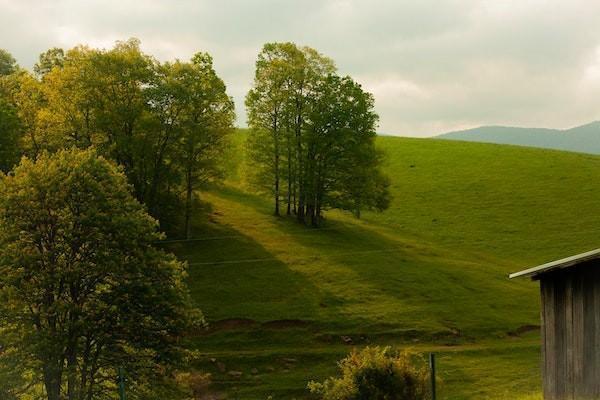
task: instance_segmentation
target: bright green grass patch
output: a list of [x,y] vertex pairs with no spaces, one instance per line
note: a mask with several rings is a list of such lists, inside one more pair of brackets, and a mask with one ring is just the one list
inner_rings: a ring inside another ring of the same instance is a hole
[[[342,212],[328,212],[325,228],[317,230],[297,225],[292,219],[271,217],[271,200],[249,193],[244,183],[243,148],[245,133],[240,131],[235,135],[229,159],[227,185],[200,193],[208,216],[196,226],[195,237],[202,240],[170,243],[167,247],[189,263],[189,285],[194,300],[207,316],[213,330],[194,337],[192,345],[204,355],[197,366],[214,374],[215,388],[228,393],[232,399],[307,398],[306,384],[310,379],[321,380],[335,372],[336,362],[355,346],[385,344],[439,353],[440,399],[535,399],[539,390],[539,339],[535,327],[539,322],[538,285],[526,280],[508,281],[506,275],[525,266],[596,247],[596,235],[600,221],[599,183],[593,178],[600,175],[600,157],[498,145],[401,138],[378,138],[378,143],[388,155],[385,168],[392,179],[393,206],[383,214],[368,213],[359,221]],[[243,372],[240,378],[230,375],[230,371]]]
[[387,154],[386,169],[392,178],[393,203],[389,210],[379,215],[369,214],[365,219],[409,234],[434,240],[436,244],[448,246],[464,251],[472,250],[496,257],[519,268],[524,263],[537,263],[598,247],[598,238],[600,234],[600,156],[511,146],[462,142],[449,143],[444,140],[379,137],[378,144]]

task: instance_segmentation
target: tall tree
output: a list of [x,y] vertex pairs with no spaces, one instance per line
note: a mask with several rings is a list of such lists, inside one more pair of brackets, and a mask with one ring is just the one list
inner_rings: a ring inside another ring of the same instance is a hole
[[39,66],[44,74],[40,84],[45,101],[37,114],[37,126],[43,127],[37,138],[38,148],[52,151],[73,146],[81,148],[94,147],[103,155],[112,159],[124,167],[124,171],[133,187],[136,198],[146,204],[150,213],[161,221],[161,227],[173,231],[183,209],[188,227],[191,219],[193,197],[197,184],[217,177],[216,159],[223,146],[223,138],[233,123],[233,103],[225,92],[225,86],[212,67],[212,59],[206,54],[199,54],[190,62],[160,63],[140,50],[140,44],[137,38],[118,43],[111,50],[97,50],[82,46],[71,49],[61,58],[60,49],[52,49],[41,55]]
[[35,157],[42,148],[50,147],[50,143],[45,143],[48,137],[44,134],[45,130],[40,123],[40,114],[45,104],[45,98],[42,88],[41,83],[37,80],[28,72],[24,70],[20,70],[8,76],[0,77],[0,97],[4,100],[6,108],[12,111],[18,120],[20,131],[18,140],[19,152]]
[[299,222],[305,222],[306,184],[305,179],[306,145],[303,133],[306,128],[305,124],[309,117],[310,110],[309,101],[317,94],[318,86],[324,77],[335,73],[336,69],[334,61],[309,47],[301,47],[303,57],[298,59],[293,77],[293,93],[290,103],[295,147],[294,152],[295,170],[292,179],[295,183],[292,188],[293,201]]
[[9,361],[22,360],[19,364],[32,382],[41,380],[48,400],[86,400],[115,398],[108,392],[114,388],[115,369],[122,366],[127,372],[131,399],[151,399],[155,390],[187,356],[178,339],[201,321],[200,315],[191,308],[184,282],[184,265],[171,256],[153,247],[152,243],[163,237],[156,229],[157,223],[131,195],[125,176],[115,164],[97,156],[93,150],[64,150],[53,155],[41,154],[35,162],[25,158],[11,176],[3,176],[0,180],[0,316],[4,349],[0,353],[0,366]]
[[[375,151],[374,142],[377,116],[373,111],[373,98],[348,76],[343,78],[336,76],[334,62],[313,49],[305,47],[299,48],[291,43],[269,43],[258,56],[254,86],[248,94],[246,101],[251,132],[248,144],[253,170],[260,187],[264,185],[265,177],[271,181],[275,200],[275,214],[279,215],[280,188],[282,182],[287,183],[287,213],[296,212],[299,221],[319,226],[322,216],[322,210],[332,207],[353,211],[359,217],[361,209],[382,209],[387,207],[387,179],[379,172],[380,155]],[[287,168],[281,168],[281,161],[286,162]]]
[[48,73],[55,67],[60,68],[64,65],[65,57],[64,50],[60,48],[54,47],[40,54],[38,61],[34,66],[34,72],[38,77],[42,78]]
[[286,112],[286,103],[289,99],[292,88],[291,81],[293,73],[294,63],[299,51],[293,43],[266,43],[258,56],[254,81],[254,86],[246,96],[246,105],[248,113],[248,124],[255,131],[267,131],[270,135],[269,139],[272,143],[272,155],[269,161],[269,165],[265,165],[265,171],[272,171],[272,191],[274,198],[274,215],[280,216],[281,179],[282,167],[281,169],[285,130],[289,128],[289,116]]
[[20,122],[15,107],[0,93],[0,171],[6,172],[11,169],[14,164],[18,161],[19,155],[19,143],[21,131]]
[[225,84],[217,75],[213,67],[212,57],[205,53],[197,53],[192,60],[182,72],[181,83],[185,86],[187,93],[185,100],[186,109],[182,119],[183,134],[181,138],[179,154],[181,166],[184,172],[185,202],[185,234],[188,239],[191,235],[191,220],[193,212],[194,195],[198,186],[221,176],[222,172],[219,162],[226,147],[228,134],[231,133],[235,116],[233,99],[227,95]]
[[363,91],[361,86],[348,77],[330,75],[321,82],[312,99],[311,110],[308,123],[306,180],[307,212],[313,225],[319,225],[323,209],[332,207],[352,211],[358,217],[361,209],[386,209],[388,204],[387,180],[379,170],[380,155],[375,148],[375,128],[378,117],[373,111],[374,103],[372,95]]
[[16,61],[12,55],[7,51],[3,49],[0,49],[0,76],[10,75],[15,72],[18,68]]

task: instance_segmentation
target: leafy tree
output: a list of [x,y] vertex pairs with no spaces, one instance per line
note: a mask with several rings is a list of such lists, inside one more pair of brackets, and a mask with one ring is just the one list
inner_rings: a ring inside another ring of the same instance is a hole
[[[41,126],[39,115],[45,103],[45,99],[42,90],[41,83],[25,70],[20,70],[10,75],[6,76],[0,78],[0,96],[4,103],[4,110],[18,119],[19,130],[18,145],[19,149],[19,153],[24,153],[30,156],[35,157],[42,148],[50,146],[44,141],[48,138],[44,134],[44,127]],[[14,129],[15,123],[13,117],[8,117],[8,122]]]
[[335,75],[330,75],[321,81],[311,102],[311,110],[308,118],[307,151],[305,171],[306,211],[313,225],[318,225],[323,209],[331,207],[353,211],[359,217],[361,209],[385,209],[389,202],[387,191],[387,180],[378,169],[381,157],[375,148],[375,126],[378,118],[373,109],[374,103],[372,95],[363,91],[361,87],[349,77],[339,77]]
[[33,384],[29,387],[14,387],[11,391],[27,390],[31,395],[40,389],[34,384],[41,381],[48,400],[113,399],[115,390],[115,369],[121,365],[127,372],[130,399],[148,399],[160,397],[174,369],[185,361],[187,354],[181,346],[181,336],[201,322],[201,316],[191,308],[184,282],[185,265],[151,245],[163,236],[156,230],[157,223],[132,196],[125,176],[117,166],[89,150],[61,150],[52,156],[42,152],[35,161],[25,158],[10,176],[0,178],[0,315],[3,350],[0,354],[0,375],[10,373],[9,365],[18,365]]
[[3,49],[0,49],[0,76],[9,75],[15,72],[18,68],[16,61],[12,55],[7,51]]
[[225,84],[217,75],[213,67],[212,58],[207,53],[197,53],[181,72],[181,82],[186,90],[186,94],[184,98],[185,110],[182,120],[183,134],[180,141],[179,158],[184,177],[185,199],[185,234],[188,239],[191,235],[191,220],[193,212],[194,195],[198,186],[221,176],[222,172],[219,164],[227,144],[227,138],[232,129],[235,116],[233,99],[227,95]]
[[11,169],[14,164],[18,161],[19,155],[20,123],[18,118],[16,109],[0,94],[0,171],[6,172]]
[[281,180],[281,170],[284,136],[284,130],[289,122],[286,118],[286,103],[291,96],[291,76],[293,75],[294,61],[299,55],[297,47],[292,43],[266,43],[258,56],[254,81],[254,86],[246,96],[246,104],[248,115],[248,122],[250,127],[257,131],[267,131],[270,135],[269,140],[272,144],[272,154],[264,169],[266,171],[272,171],[272,191],[274,198],[274,215],[280,215]]
[[[118,43],[111,50],[98,50],[80,46],[68,51],[61,61],[61,68],[53,68],[43,76],[41,87],[46,101],[37,114],[38,126],[43,126],[41,148],[52,151],[73,146],[81,148],[95,147],[100,153],[122,165],[137,199],[146,204],[150,213],[161,221],[161,228],[172,228],[184,209],[188,236],[194,195],[199,184],[218,177],[217,160],[234,119],[233,103],[226,93],[224,84],[216,74],[209,55],[200,53],[190,62],[160,63],[140,50],[137,38]],[[43,54],[55,56],[58,50],[52,49]]]
[[64,50],[60,48],[54,47],[40,54],[38,62],[34,66],[34,71],[36,75],[42,78],[48,73],[55,67],[60,68],[64,65],[65,55]]
[[313,49],[305,47],[299,48],[292,43],[267,43],[258,57],[254,87],[249,91],[246,100],[251,131],[248,143],[254,183],[260,188],[269,187],[274,195],[275,215],[279,215],[279,203],[282,196],[282,183],[287,183],[286,201],[288,215],[295,212],[299,221],[319,226],[325,208],[336,208],[349,210],[359,217],[361,209],[385,209],[389,202],[386,179],[379,170],[381,156],[375,151],[374,142],[377,117],[373,110],[373,98],[350,78],[336,76],[333,62]]
[[339,362],[341,376],[329,378],[322,383],[310,382],[308,386],[309,390],[324,400],[425,400],[430,398],[430,392],[428,388],[428,371],[420,357],[410,353],[395,353],[389,348],[367,347],[360,351],[355,351]]

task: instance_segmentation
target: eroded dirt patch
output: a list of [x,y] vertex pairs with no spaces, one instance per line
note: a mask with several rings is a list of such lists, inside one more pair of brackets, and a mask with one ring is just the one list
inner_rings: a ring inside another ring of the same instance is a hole
[[310,325],[309,321],[300,320],[296,319],[282,319],[280,320],[275,320],[269,321],[262,323],[262,328],[273,329],[280,329],[297,328],[306,327]]

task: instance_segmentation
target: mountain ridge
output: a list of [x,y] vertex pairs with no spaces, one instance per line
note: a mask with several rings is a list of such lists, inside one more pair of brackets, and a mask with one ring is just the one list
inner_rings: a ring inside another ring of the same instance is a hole
[[435,136],[436,139],[459,140],[476,142],[516,145],[594,154],[600,154],[600,121],[593,121],[586,124],[566,129],[536,128],[529,128],[495,125],[483,126],[475,128],[450,132]]

